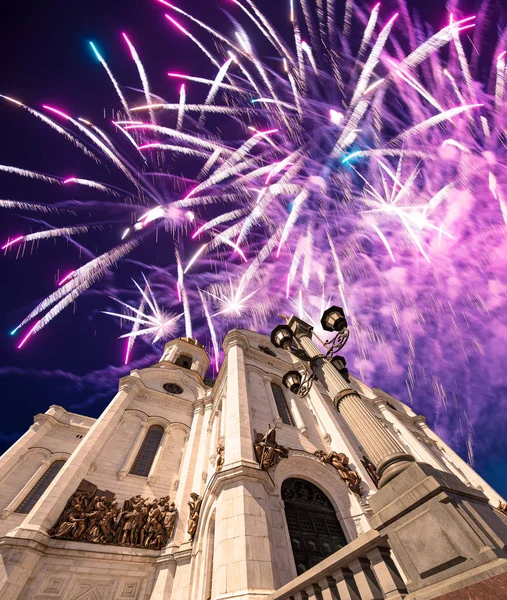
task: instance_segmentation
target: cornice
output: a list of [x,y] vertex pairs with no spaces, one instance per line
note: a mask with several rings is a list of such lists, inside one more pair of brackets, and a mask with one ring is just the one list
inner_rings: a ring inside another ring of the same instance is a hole
[[[45,413],[40,413],[34,416],[34,423],[31,427],[35,425],[43,426],[46,423],[52,426],[48,431],[49,434],[54,428],[58,428],[69,429],[79,434],[86,434],[92,426],[80,425],[72,424],[58,419],[52,415]],[[95,422],[95,419],[92,421]]]
[[249,341],[247,337],[241,331],[237,329],[233,329],[226,335],[223,344],[223,348],[226,354],[227,354],[232,346],[237,345],[241,347],[245,352],[249,347]]
[[[247,361],[247,366],[251,369],[256,369],[266,374],[272,374],[272,371],[268,371],[262,368],[264,365],[273,367],[281,373],[281,378],[289,370],[303,370],[303,365],[299,360],[295,362],[288,362],[277,357],[271,357],[269,356],[269,360],[262,361],[262,366],[251,362]],[[259,354],[263,357],[268,357],[268,356],[261,351],[258,351],[251,347],[246,353],[247,358],[257,361],[259,360]]]
[[138,370],[138,372],[150,371],[151,369],[158,371],[162,370],[167,371],[173,371],[180,372],[186,376],[191,376],[192,380],[193,379],[206,390],[211,389],[210,386],[206,385],[203,378],[201,376],[196,370],[186,369],[178,365],[164,361],[160,361],[160,362],[145,368]]
[[250,480],[262,483],[268,492],[273,492],[274,486],[267,472],[260,469],[255,463],[249,464],[244,463],[231,468],[226,468],[219,472],[215,472],[212,476],[205,492],[213,497],[217,497],[223,488],[232,482],[243,482],[246,480]]

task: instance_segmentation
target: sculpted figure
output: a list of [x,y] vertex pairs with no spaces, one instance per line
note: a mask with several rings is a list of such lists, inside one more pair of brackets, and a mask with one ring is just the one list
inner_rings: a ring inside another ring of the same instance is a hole
[[178,516],[178,512],[173,501],[169,506],[169,507],[164,516],[164,525],[167,537],[167,538],[171,538],[173,534],[176,520]]
[[282,458],[288,458],[289,449],[276,443],[276,429],[270,426],[267,432],[263,437],[262,434],[257,434],[257,439],[254,445],[255,452],[257,460],[263,470],[267,470],[278,462]]
[[88,520],[88,528],[86,532],[86,536],[89,541],[96,542],[100,541],[101,534],[100,523],[106,511],[106,497],[104,496],[100,498],[95,497],[95,505],[93,508],[92,512],[87,514]]
[[161,548],[165,540],[165,531],[162,523],[156,522],[153,525],[152,537],[149,546],[157,549]]
[[199,517],[200,510],[202,502],[202,497],[195,493],[191,493],[191,499],[188,503],[190,508],[188,525],[187,530],[192,539],[193,539],[197,528]]
[[225,447],[223,443],[220,443],[217,447],[216,452],[217,450],[217,454],[215,468],[216,472],[220,472],[222,470],[224,463]]
[[343,453],[337,453],[333,451],[326,455],[324,451],[320,450],[315,452],[314,455],[318,457],[320,461],[329,464],[335,468],[350,490],[359,496],[362,494],[361,487],[361,478],[359,474],[350,468],[349,463],[349,458]]
[[101,533],[100,542],[105,544],[110,542],[113,535],[114,529],[119,512],[118,506],[117,502],[113,502],[108,510],[103,517],[99,524],[100,529]]
[[374,464],[365,456],[364,455],[361,461],[376,487],[378,487],[379,482],[380,478],[377,472]]
[[149,505],[142,506],[140,511],[139,530],[139,545],[144,547],[145,540],[148,536],[150,531],[149,515],[150,509]]
[[132,538],[131,533],[135,523],[139,519],[138,514],[136,510],[131,510],[124,515],[124,522],[122,532],[123,530],[123,534],[120,544],[132,544]]
[[[62,522],[53,535],[58,538],[70,538],[77,539],[85,528],[85,516],[80,506],[73,506],[68,513],[65,521]],[[78,529],[81,533],[77,537],[74,535]]]
[[499,502],[498,510],[504,514],[507,515],[507,503],[505,503]]

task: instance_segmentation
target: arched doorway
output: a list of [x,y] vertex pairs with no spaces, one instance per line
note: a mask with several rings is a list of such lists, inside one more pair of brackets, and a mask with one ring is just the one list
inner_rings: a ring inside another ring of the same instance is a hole
[[290,478],[283,482],[281,492],[285,507],[285,513],[295,562],[298,576],[347,544],[343,530],[337,518],[334,508],[325,494],[316,486],[305,480]]

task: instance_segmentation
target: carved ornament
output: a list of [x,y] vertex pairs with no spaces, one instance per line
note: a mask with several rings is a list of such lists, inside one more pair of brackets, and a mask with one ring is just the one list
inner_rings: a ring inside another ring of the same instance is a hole
[[168,496],[150,502],[139,495],[125,501],[123,507],[119,508],[112,492],[99,490],[91,483],[83,480],[75,494],[70,498],[58,521],[50,532],[51,536],[58,539],[65,539],[92,543],[129,546],[158,550],[164,546],[173,534],[178,512],[174,504]]

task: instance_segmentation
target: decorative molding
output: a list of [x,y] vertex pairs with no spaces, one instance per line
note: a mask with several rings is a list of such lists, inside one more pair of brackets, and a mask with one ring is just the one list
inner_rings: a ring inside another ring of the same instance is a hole
[[237,329],[233,329],[227,334],[224,340],[223,345],[224,350],[227,355],[232,346],[236,345],[241,347],[245,352],[249,347],[249,341],[247,337]]
[[355,390],[349,388],[341,391],[334,397],[333,402],[334,405],[338,411],[340,410],[339,406],[340,406],[341,401],[347,397],[352,395],[359,396],[358,392]]
[[187,415],[192,416],[193,414],[192,402],[183,398],[179,401],[171,400],[169,397],[165,398],[162,396],[162,392],[158,392],[154,391],[154,393],[159,393],[162,397],[158,397],[145,393],[136,396],[136,400],[145,401],[160,407],[170,408]]

